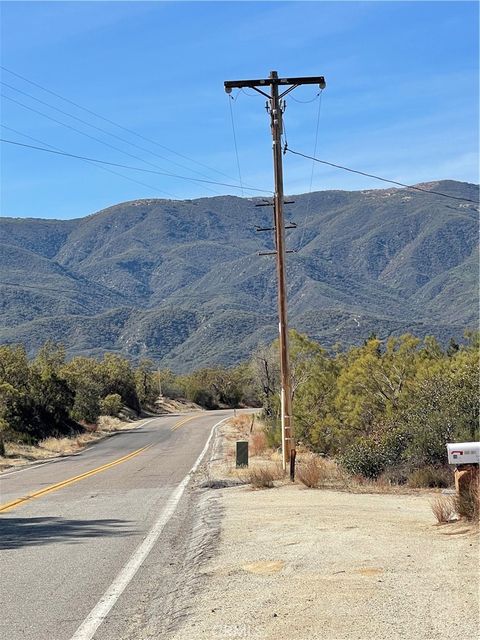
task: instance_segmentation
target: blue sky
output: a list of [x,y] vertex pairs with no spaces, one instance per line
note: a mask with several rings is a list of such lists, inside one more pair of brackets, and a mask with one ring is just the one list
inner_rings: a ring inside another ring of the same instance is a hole
[[[3,2],[1,65],[149,139],[140,139],[4,71],[1,76],[3,94],[14,100],[2,100],[2,138],[35,145],[31,138],[71,153],[190,176],[239,184],[228,99],[222,88],[224,79],[266,77],[275,68],[281,76],[324,75],[328,83],[321,100],[317,157],[410,184],[448,178],[478,183],[478,3],[472,2]],[[82,161],[2,144],[2,216],[69,218],[87,215],[115,203],[141,198],[162,197],[189,198],[229,193],[241,195],[241,190],[120,169],[114,171],[145,184],[139,184]],[[262,97],[234,92],[233,110],[243,182],[265,189],[273,188],[269,123]],[[319,105],[314,87],[303,87],[287,98],[285,120],[289,147],[312,154]],[[313,190],[383,188],[381,183],[316,164],[313,179]],[[309,191],[312,166],[308,161],[287,155],[285,159],[285,191],[295,193]],[[134,147],[15,91],[15,88],[138,146]],[[19,102],[107,143],[110,147],[20,106]],[[184,157],[172,154],[151,141],[172,149]]]

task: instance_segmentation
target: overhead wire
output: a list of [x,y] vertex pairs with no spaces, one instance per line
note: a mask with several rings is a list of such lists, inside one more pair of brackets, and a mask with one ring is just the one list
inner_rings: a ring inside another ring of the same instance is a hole
[[[49,115],[2,93],[1,97],[10,101],[51,121],[52,121],[81,135],[119,152],[152,167],[163,170],[163,168],[137,155],[133,154],[90,134]],[[219,195],[219,192],[214,190],[209,189],[215,194]]]
[[14,76],[76,107],[126,132],[167,151],[190,162],[230,179],[234,178],[217,169],[168,147],[121,124],[86,107],[38,83],[0,64],[1,69]]
[[0,80],[0,84],[35,101],[75,120],[81,123],[133,147],[150,154],[174,165],[201,176],[207,178],[210,176],[172,160],[145,147],[130,141],[123,137],[108,131],[104,128],[96,125],[40,99],[27,92],[21,90],[5,82]]
[[314,102],[321,96],[323,89],[322,88],[313,98],[306,100],[302,100],[294,97],[293,94],[290,94],[290,99],[291,99],[295,102],[302,104],[309,104]]
[[244,191],[240,163],[238,150],[234,117],[232,105],[232,101],[236,101],[230,94],[226,94],[229,106],[230,116],[233,138],[235,153],[238,172],[240,185],[242,190],[242,196],[244,196]]
[[[129,181],[146,187],[158,194],[159,193],[169,196],[174,199],[180,199],[177,195],[171,193],[160,189],[149,184],[135,179],[101,165],[98,165],[89,160],[84,160],[89,164],[95,166],[99,169],[122,178]],[[0,123],[1,127],[40,144],[46,145],[48,147],[57,151],[63,151],[63,150],[55,146],[8,126],[4,123]]]
[[[313,160],[312,161],[309,188],[306,211],[304,219],[301,237],[297,249],[298,252],[302,247],[305,236],[307,225],[311,216],[311,200],[313,184],[315,164]],[[315,132],[315,136],[313,156],[316,156],[318,141],[319,128],[321,112],[323,89],[316,95],[319,96]],[[286,149],[288,149],[288,144],[286,144]]]
[[[153,170],[119,163],[111,162],[99,159],[66,152],[61,152],[33,145],[29,145],[6,139],[0,137],[0,142],[59,155],[98,163],[110,166],[118,167],[151,174],[168,176],[189,181],[212,184],[231,188],[240,189],[239,185],[203,179],[160,171]],[[248,190],[271,194],[273,191],[258,188],[251,188]]]
[[258,98],[258,94],[256,93],[250,93],[246,91],[245,90],[242,86],[239,91],[249,97],[253,97]]
[[447,198],[457,200],[473,203],[479,205],[478,201],[463,197],[447,194],[433,190],[424,189],[420,187],[403,183],[365,172],[327,161],[293,150],[287,146],[284,151],[313,161],[349,172],[365,176],[381,181],[403,187],[408,189],[417,191],[432,195],[436,195]]

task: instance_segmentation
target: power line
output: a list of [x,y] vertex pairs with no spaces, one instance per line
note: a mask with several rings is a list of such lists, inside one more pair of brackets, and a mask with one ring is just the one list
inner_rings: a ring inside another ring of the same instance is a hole
[[[162,175],[185,180],[211,184],[238,189],[242,188],[238,185],[237,185],[180,175],[161,171],[157,171],[128,165],[121,164],[65,152],[56,151],[42,147],[20,143],[15,141],[0,138],[0,142],[50,153],[63,156],[94,162],[101,164],[123,168],[158,175]],[[252,188],[248,190],[271,194],[271,191],[257,188]]]
[[27,92],[21,90],[1,80],[0,84],[35,101],[75,120],[96,130],[114,138],[124,143],[132,146],[140,150],[150,154],[174,165],[201,176],[208,178],[209,176],[188,167],[184,165],[171,160],[166,157],[128,140],[126,138],[117,135],[101,127],[99,127],[83,119],[40,99]]
[[290,99],[297,103],[304,104],[309,104],[315,101],[321,96],[322,90],[316,94],[313,98],[307,100],[303,100],[296,98],[292,95],[290,95]]
[[[106,146],[127,156],[144,163],[152,167],[159,169],[163,169],[163,168],[137,155],[128,152],[99,138],[59,120],[45,113],[23,103],[13,98],[2,93],[1,97],[10,101],[20,106],[60,125],[88,138]],[[214,193],[221,195],[216,191],[209,189]]]
[[167,151],[190,162],[230,179],[234,178],[221,171],[178,152],[160,143],[114,121],[90,109],[83,106],[76,102],[33,81],[18,73],[11,70],[0,64],[0,68],[10,74],[72,105],[126,132]]
[[455,196],[432,190],[423,189],[420,187],[409,185],[396,181],[388,179],[361,171],[316,158],[300,152],[298,152],[286,147],[284,151],[326,165],[368,177],[388,183],[429,194],[436,195],[452,199],[470,202],[478,205],[478,201],[462,197]]
[[[124,179],[148,188],[158,194],[159,193],[169,196],[174,199],[180,199],[177,195],[167,192],[142,181],[140,181],[108,168],[103,166],[96,167],[101,170],[118,176]],[[63,152],[63,150],[24,133],[2,123],[0,126],[3,128],[13,132],[26,138],[55,150]],[[89,164],[95,164],[88,160],[84,160]]]
[[236,135],[234,119],[232,104],[233,98],[227,94],[227,99],[229,104],[233,138],[235,151],[237,165],[240,184],[242,188],[242,197],[244,194],[241,171],[238,151]]
[[[305,219],[304,220],[302,233],[298,247],[298,249],[301,249],[305,235],[308,220],[310,215],[311,209],[312,193],[314,174],[315,164],[313,160],[312,161],[310,180],[308,197],[306,211]],[[319,98],[316,122],[315,136],[313,156],[316,156],[318,141],[319,128],[321,111],[323,90],[319,90],[321,91],[316,95],[320,97]],[[288,150],[288,146],[286,143],[286,147]]]

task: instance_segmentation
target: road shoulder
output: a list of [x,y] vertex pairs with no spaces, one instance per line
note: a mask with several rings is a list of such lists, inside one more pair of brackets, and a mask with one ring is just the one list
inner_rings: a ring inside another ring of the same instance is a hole
[[[245,638],[268,640],[290,637],[300,640],[368,640],[372,638],[437,640],[462,637],[469,640],[478,637],[478,571],[479,543],[476,528],[460,523],[437,526],[430,508],[431,495],[361,494],[330,490],[310,490],[298,485],[282,484],[272,489],[255,491],[247,486],[210,490],[218,514],[222,515],[220,535],[198,569],[200,585],[189,600],[188,614],[176,621],[182,625],[168,635],[169,640]],[[212,463],[218,465],[225,453],[225,440],[219,437],[212,453]],[[202,498],[208,506],[208,492]]]

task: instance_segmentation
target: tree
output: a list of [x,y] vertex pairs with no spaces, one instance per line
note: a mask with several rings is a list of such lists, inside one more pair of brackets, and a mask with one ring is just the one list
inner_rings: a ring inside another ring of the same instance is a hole
[[280,388],[280,373],[278,347],[278,342],[275,342],[269,346],[260,346],[255,352],[251,360],[251,366],[253,377],[258,389],[262,401],[264,414],[268,420],[274,419],[278,412],[279,408],[278,396]]
[[419,371],[408,398],[405,398],[399,418],[412,437],[408,452],[414,466],[445,464],[447,459],[446,452],[446,443],[450,441],[475,441],[479,439],[479,422],[478,389],[479,372],[478,355],[476,349],[463,349],[437,363],[435,367],[426,368]]
[[94,359],[81,356],[76,356],[68,364],[64,365],[62,371],[63,375],[75,393],[74,402],[71,412],[72,419],[89,424],[95,423],[100,413],[100,400],[104,395],[104,388],[102,371],[99,363]]
[[338,392],[336,400],[336,406],[346,431],[358,435],[368,436],[373,432],[377,423],[385,421],[396,412],[402,395],[408,392],[409,381],[414,377],[417,364],[419,339],[409,334],[396,338],[391,338],[387,341],[385,353],[379,351],[380,344],[379,340],[370,340],[364,346],[350,350],[338,379]]
[[337,393],[337,384],[340,368],[337,360],[328,356],[326,352],[320,349],[308,363],[308,376],[305,370],[303,384],[297,388],[294,400],[294,420],[295,436],[298,441],[311,446],[314,450],[332,454],[336,451],[339,438],[340,421],[335,404],[335,400]]
[[41,348],[32,362],[30,367],[31,387],[30,392],[34,400],[39,422],[43,425],[50,425],[45,434],[52,435],[61,435],[71,432],[73,426],[70,420],[70,412],[74,403],[74,392],[62,374],[62,370],[65,360],[65,351],[64,346],[48,341]]
[[139,403],[143,407],[153,404],[158,396],[158,384],[156,384],[154,373],[154,364],[151,360],[145,359],[141,359],[134,373],[135,388]]
[[117,393],[121,396],[124,403],[138,413],[140,410],[140,404],[136,389],[134,372],[130,362],[126,359],[116,354],[106,353],[100,363],[100,368],[103,386],[103,395]]

